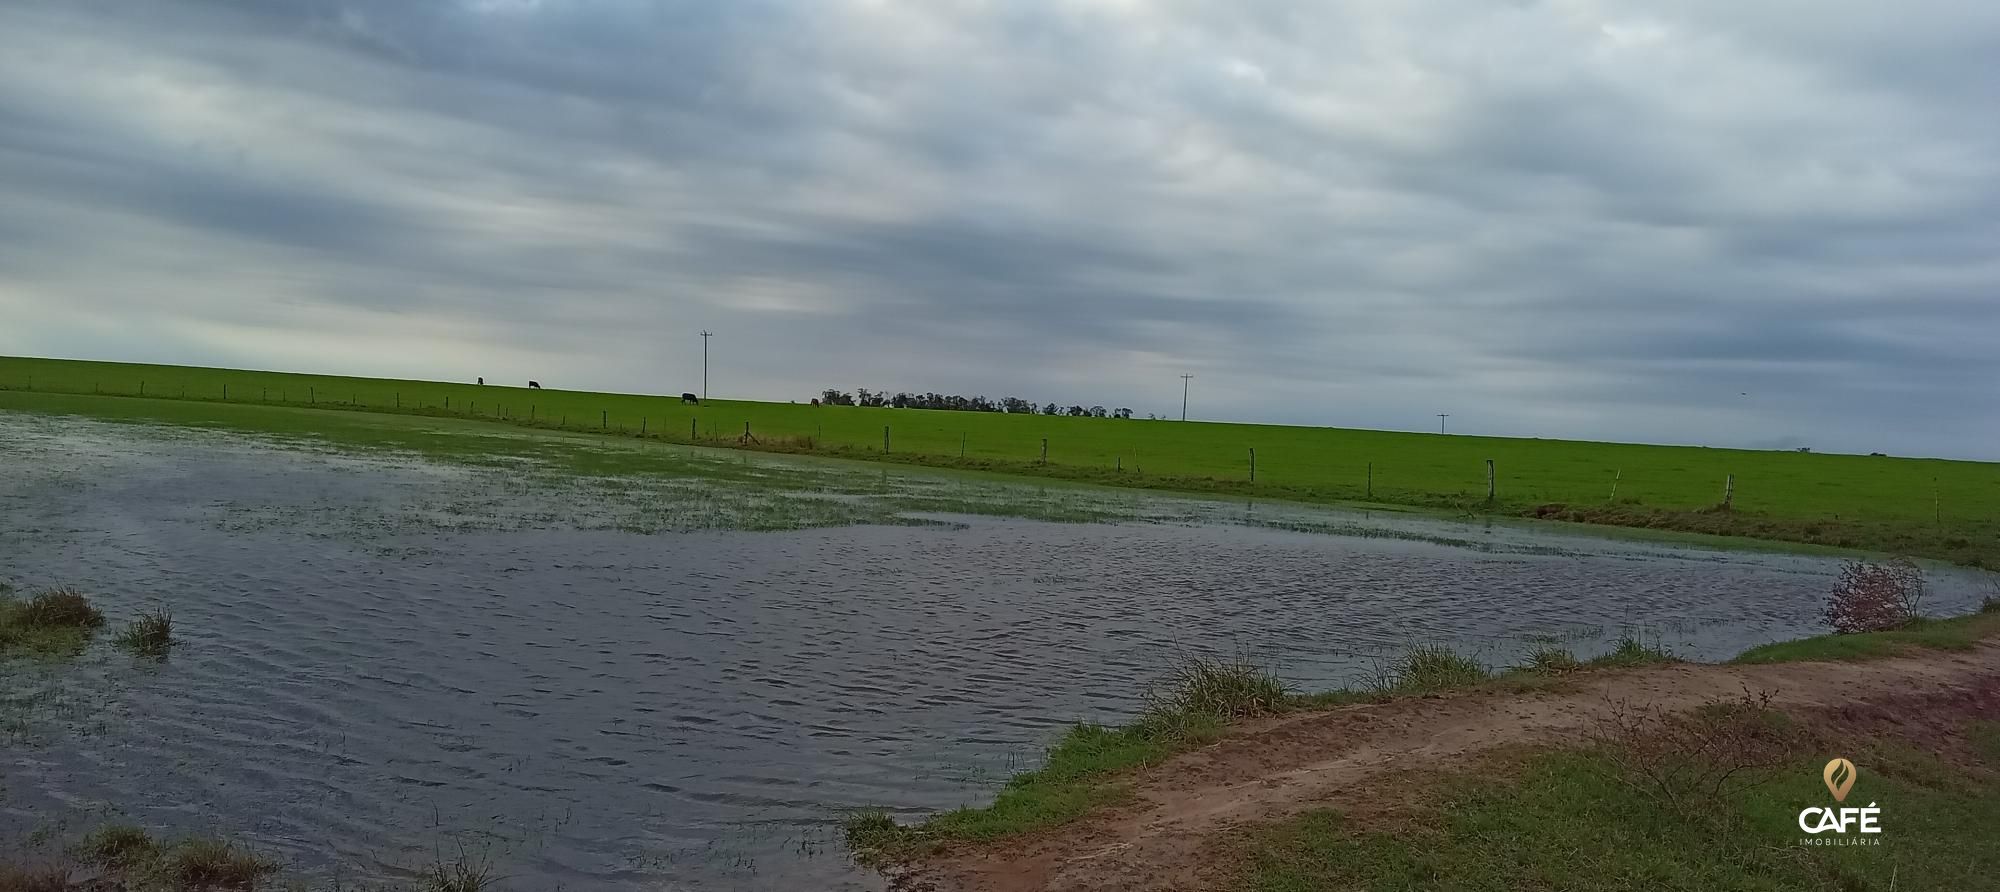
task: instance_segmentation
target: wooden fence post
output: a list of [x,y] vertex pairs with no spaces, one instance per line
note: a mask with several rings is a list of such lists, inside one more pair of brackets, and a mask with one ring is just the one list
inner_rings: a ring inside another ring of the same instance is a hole
[[1372,499],[1372,462],[1369,462],[1367,466],[1366,491],[1366,496]]
[[886,424],[883,429],[883,450],[884,454],[890,453],[890,427]]
[[1041,441],[1041,446],[1040,463],[1046,465],[1047,461],[1048,443],[1048,438],[1044,437]]
[[600,417],[600,428],[602,429],[608,427],[608,410],[601,410]]
[[690,422],[690,444],[696,442],[698,435],[698,417],[691,417]]
[[1496,493],[1495,468],[1495,462],[1491,459],[1487,459],[1485,463],[1486,465],[1488,489],[1487,501],[1490,503],[1494,501]]
[[1622,479],[1622,469],[1616,469],[1614,476],[1614,481],[1608,502],[1615,503],[1616,499],[1616,495],[1619,484]]
[[1254,483],[1256,478],[1256,453],[1254,447],[1249,447],[1249,478],[1250,482]]
[[1723,506],[1726,509],[1733,508],[1734,475],[1730,474],[1726,476],[1725,489],[1725,496]]
[[642,421],[640,433],[640,437],[644,437],[646,433],[648,420],[646,417],[642,416]]

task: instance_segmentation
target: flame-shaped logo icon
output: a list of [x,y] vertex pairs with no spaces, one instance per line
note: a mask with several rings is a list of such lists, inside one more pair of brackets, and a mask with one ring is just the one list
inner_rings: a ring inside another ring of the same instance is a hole
[[1857,772],[1856,765],[1845,758],[1835,758],[1828,762],[1823,771],[1823,781],[1837,802],[1844,800],[1855,784]]

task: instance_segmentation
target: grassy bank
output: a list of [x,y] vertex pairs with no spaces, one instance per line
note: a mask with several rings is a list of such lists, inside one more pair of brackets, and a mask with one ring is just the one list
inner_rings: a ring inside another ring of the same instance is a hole
[[[1990,719],[2000,689],[1973,695],[1918,695],[1892,706],[1787,715],[1746,702],[1720,703],[1667,727],[1613,728],[1593,745],[1490,760],[1474,771],[1414,784],[1396,803],[1370,802],[1364,792],[1344,811],[1317,811],[1253,832],[1231,846],[1243,858],[1237,887],[1245,892],[1301,892],[1327,889],[1462,890],[1862,890],[1995,888],[1991,866],[2000,861],[2000,837],[1984,830],[2000,823],[2000,723]],[[1855,761],[1861,772],[1846,805],[1880,805],[1883,829],[1880,846],[1803,845],[1797,817],[1802,807],[1835,805],[1820,777],[1829,753]],[[1721,734],[1731,742],[1727,747],[1695,747],[1691,736]],[[1633,737],[1655,734],[1678,742],[1665,746]]]
[[899,824],[883,811],[866,811],[850,818],[846,827],[849,846],[864,863],[886,864],[909,860],[956,842],[990,840],[1045,829],[1075,820],[1098,806],[1116,803],[1130,794],[1124,782],[1129,773],[1216,740],[1233,721],[1474,688],[1514,694],[1559,683],[1570,672],[1670,661],[1672,656],[1635,638],[1625,638],[1608,654],[1584,662],[1561,650],[1543,650],[1522,665],[1494,672],[1473,659],[1436,646],[1416,646],[1385,666],[1364,687],[1308,694],[1291,691],[1268,672],[1242,661],[1195,659],[1147,694],[1147,707],[1135,723],[1114,727],[1080,722],[1046,752],[1042,767],[1013,776],[990,805],[952,810],[911,825]]
[[[1380,669],[1370,683],[1359,688],[1307,694],[1289,691],[1274,677],[1253,665],[1228,661],[1195,661],[1148,694],[1148,707],[1137,721],[1125,726],[1078,724],[1046,751],[1043,767],[1014,776],[989,806],[959,808],[913,824],[900,824],[880,810],[856,814],[847,821],[848,842],[861,862],[882,865],[912,861],[959,843],[987,841],[1044,830],[1076,820],[1098,807],[1129,798],[1132,773],[1218,739],[1238,720],[1453,692],[1505,695],[1558,689],[1578,673],[1675,661],[1673,655],[1640,638],[1628,636],[1603,655],[1585,661],[1555,646],[1533,651],[1517,665],[1494,671],[1471,658],[1437,646],[1416,646]],[[2000,633],[2000,601],[1990,601],[1980,613],[1960,617],[1921,620],[1902,630],[1854,635],[1831,635],[1763,646],[1736,658],[1739,664],[1887,657],[1917,649],[1961,650]],[[1322,835],[1339,825],[1314,817],[1294,829],[1307,836]],[[1278,884],[1270,888],[1326,888]],[[1565,762],[1546,762],[1559,772]],[[1594,758],[1570,753],[1561,759]]]
[[[125,364],[0,357],[0,407],[114,416],[142,411],[196,423],[228,424],[227,416],[202,407],[227,403],[466,417],[520,426],[884,461],[1200,493],[1249,494],[1322,503],[1361,501],[1792,541],[1918,555],[1973,565],[2000,566],[2000,465],[1974,462],[1480,437],[1263,425],[1167,422],[719,401],[693,407],[670,397]],[[89,394],[141,395],[154,400],[139,408]],[[1485,461],[1496,462],[1495,499],[1487,500]],[[1731,510],[1715,510],[1732,475],[1736,486]],[[293,419],[299,433],[311,433],[317,414]]]
[[1887,657],[1922,649],[1965,650],[1990,637],[2000,635],[2000,599],[1989,598],[1977,614],[1943,619],[1920,618],[1901,629],[1860,634],[1832,634],[1759,646],[1739,655],[1732,663],[1751,664],[1824,660],[1849,660]]

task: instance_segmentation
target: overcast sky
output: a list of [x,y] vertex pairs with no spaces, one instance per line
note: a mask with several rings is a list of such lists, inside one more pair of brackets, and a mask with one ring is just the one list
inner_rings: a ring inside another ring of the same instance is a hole
[[711,329],[716,396],[802,400],[826,386],[986,393],[1177,414],[1184,371],[1197,418],[1424,430],[1449,411],[1455,432],[2000,457],[2000,3],[1959,0],[1734,0],[1497,2],[666,0],[0,0],[0,353],[199,364],[675,393],[700,384],[700,329]]

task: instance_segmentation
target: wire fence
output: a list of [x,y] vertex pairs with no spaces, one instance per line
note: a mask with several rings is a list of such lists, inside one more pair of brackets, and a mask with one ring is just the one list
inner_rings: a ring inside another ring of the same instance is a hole
[[[31,374],[23,381],[0,383],[0,389],[71,395],[130,396],[191,401],[362,410],[510,422],[540,428],[608,433],[701,446],[729,446],[793,452],[847,454],[875,452],[875,445],[848,437],[827,438],[824,424],[815,422],[812,431],[759,432],[751,420],[742,420],[738,435],[734,418],[722,423],[727,434],[717,434],[718,413],[703,413],[699,400],[693,405],[684,437],[670,428],[671,414],[616,413],[608,406],[598,407],[597,424],[571,424],[571,411],[548,412],[529,391],[522,394],[527,403],[469,399],[460,394],[405,394],[402,390],[373,391],[308,384],[298,386],[217,382],[191,389],[187,383],[141,380],[109,389],[99,380],[88,388],[39,386]],[[1356,481],[1330,481],[1323,472],[1302,480],[1273,479],[1270,466],[1260,468],[1258,446],[1244,446],[1236,474],[1210,464],[1201,480],[1248,489],[1332,489],[1369,500],[1382,496],[1406,497],[1414,493],[1471,504],[1500,505],[1509,498],[1496,458],[1467,468],[1466,485],[1454,492],[1432,486],[1378,489],[1377,461],[1365,462]],[[1146,477],[1139,449],[1092,450],[1094,461],[1061,460],[1060,443],[1039,434],[1023,438],[1019,450],[979,442],[968,430],[957,433],[956,458],[986,464],[1011,461],[1017,464],[1108,473],[1113,479]],[[883,424],[880,434],[879,454],[919,464],[951,459],[950,446],[909,449],[898,443],[893,424]],[[1738,474],[1724,471],[1713,483],[1716,501],[1702,503],[1727,512],[1736,506]],[[1621,486],[1626,485],[1623,467],[1612,469],[1602,504],[1618,505]],[[1943,489],[1933,480],[1929,514],[1936,523],[1943,524]],[[1640,504],[1627,488],[1626,504]],[[1154,478],[1189,479],[1164,473]],[[566,408],[573,410],[577,400],[568,398]],[[512,397],[512,388],[494,387]],[[938,439],[933,425],[928,440]]]

